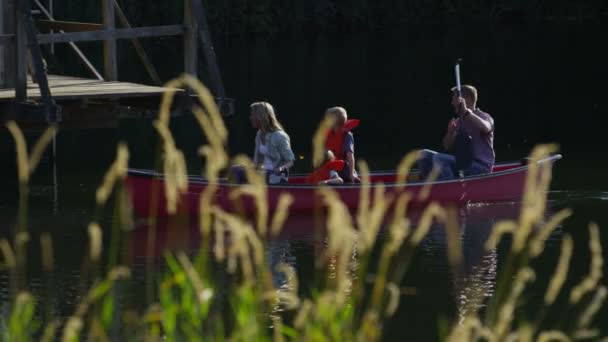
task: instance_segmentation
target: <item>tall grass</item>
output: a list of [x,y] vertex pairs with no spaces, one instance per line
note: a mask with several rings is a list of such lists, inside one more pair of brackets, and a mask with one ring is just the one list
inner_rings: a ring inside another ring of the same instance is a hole
[[[314,289],[307,294],[300,290],[296,272],[291,265],[281,264],[273,271],[265,258],[269,244],[281,231],[294,198],[283,193],[273,214],[269,210],[265,183],[247,156],[235,156],[231,162],[226,150],[227,130],[208,90],[195,79],[185,76],[168,83],[166,88],[188,87],[196,90],[200,102],[192,110],[207,141],[200,149],[200,155],[206,159],[203,173],[210,185],[201,193],[198,224],[202,237],[201,251],[194,255],[166,252],[165,259],[167,267],[155,283],[149,283],[148,306],[143,311],[126,307],[120,302],[131,273],[125,261],[122,247],[133,224],[133,215],[125,186],[129,155],[127,145],[119,144],[116,159],[107,172],[96,193],[97,210],[88,228],[89,246],[83,283],[87,288],[70,318],[35,315],[37,303],[29,292],[23,273],[26,264],[23,244],[27,242],[27,184],[51,133],[45,133],[28,158],[24,139],[16,123],[7,124],[16,142],[21,196],[18,225],[12,241],[0,240],[0,250],[12,280],[12,304],[8,313],[2,316],[2,340],[54,339],[60,336],[63,341],[94,340],[231,340],[235,341],[296,340],[374,341],[382,338],[385,324],[398,309],[403,298],[401,287],[417,248],[435,222],[441,223],[446,229],[448,263],[455,274],[460,272],[463,258],[456,210],[433,202],[425,208],[416,226],[409,220],[408,209],[413,198],[409,192],[386,193],[384,186],[370,186],[369,168],[365,162],[358,163],[362,182],[358,212],[352,215],[332,187],[320,187],[318,191],[326,211],[326,247],[315,266]],[[593,319],[608,294],[601,282],[603,263],[598,226],[591,224],[589,246],[592,257],[589,274],[573,288],[564,288],[573,251],[572,237],[565,235],[560,257],[540,307],[526,309],[526,315],[521,315],[525,291],[536,278],[530,262],[542,254],[547,236],[572,213],[566,209],[545,220],[546,195],[551,179],[551,165],[536,163],[557,149],[554,145],[542,145],[533,150],[519,219],[497,223],[485,247],[493,250],[506,234],[511,234],[510,252],[500,270],[495,292],[483,312],[468,311],[462,320],[455,320],[442,337],[449,340],[564,340],[599,336]],[[168,213],[177,213],[181,199],[188,187],[184,155],[176,146],[169,128],[169,112],[174,92],[169,90],[163,98],[158,119],[154,123],[162,145],[161,167],[165,175],[164,189]],[[244,165],[249,183],[235,188],[229,196],[236,204],[247,196],[255,199],[256,209],[254,217],[224,210],[214,202],[222,171],[231,163]],[[102,210],[112,199],[114,204],[110,246],[104,246],[102,236],[106,231],[99,223]],[[327,119],[320,126],[313,140],[315,161],[319,159],[326,130],[332,125]],[[547,313],[565,308],[573,313],[573,321],[554,324],[546,321]],[[405,180],[416,158],[416,151],[405,156],[397,168],[400,180]],[[52,243],[49,235],[43,241],[46,270],[52,270]],[[288,283],[279,288],[272,279],[278,273],[283,274]],[[377,239],[383,226],[387,231],[387,239]],[[567,303],[556,299],[569,293]],[[147,247],[154,246],[153,236]],[[160,203],[151,197],[152,205]]]
[[[510,0],[499,0],[490,2],[475,0],[437,0],[417,1],[413,0],[383,1],[360,0],[356,1],[326,0],[297,0],[293,1],[259,0],[254,2],[242,0],[234,0],[229,2],[218,0],[209,0],[204,2],[211,28],[220,36],[244,35],[254,34],[259,36],[276,35],[285,32],[313,32],[320,35],[326,32],[337,32],[345,34],[360,31],[374,31],[401,26],[407,24],[458,22],[521,22],[542,23],[548,21],[567,22],[573,18],[583,22],[599,20],[606,17],[606,3],[598,0],[579,2],[556,0],[551,2]],[[171,13],[173,18],[180,18],[179,2],[159,1],[145,7],[130,3],[125,6],[128,16],[134,22],[150,22],[150,18],[156,18],[159,13]]]

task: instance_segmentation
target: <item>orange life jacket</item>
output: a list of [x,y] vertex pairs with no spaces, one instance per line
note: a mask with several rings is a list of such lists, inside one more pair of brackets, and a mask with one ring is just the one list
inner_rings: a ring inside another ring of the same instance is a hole
[[344,154],[344,142],[346,134],[358,126],[360,121],[357,119],[352,119],[346,121],[345,125],[338,131],[330,130],[326,138],[325,146],[327,150],[331,150],[334,154],[337,159],[345,159],[346,157]]
[[311,174],[307,179],[307,183],[316,184],[322,181],[329,179],[330,175],[330,171],[342,171],[345,165],[345,160],[333,160],[327,162],[318,169]]

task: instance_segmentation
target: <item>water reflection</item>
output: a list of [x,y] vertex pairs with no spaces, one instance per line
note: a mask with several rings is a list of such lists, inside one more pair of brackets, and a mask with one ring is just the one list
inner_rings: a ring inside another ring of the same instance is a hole
[[274,274],[273,279],[274,287],[279,291],[290,291],[297,290],[290,287],[294,282],[293,274],[288,273],[281,270],[282,265],[295,269],[297,265],[296,260],[295,252],[292,246],[292,241],[285,239],[269,240],[266,253],[266,260]]
[[[467,316],[477,313],[485,307],[489,298],[493,296],[496,284],[499,258],[505,255],[509,247],[509,243],[499,244],[497,248],[487,250],[484,245],[492,233],[495,223],[504,220],[517,220],[521,207],[519,203],[504,203],[500,204],[482,204],[470,205],[460,208],[459,215],[460,238],[462,243],[462,269],[452,270],[447,262],[446,235],[444,227],[437,224],[422,243],[420,247],[422,255],[418,262],[423,264],[426,272],[430,272],[438,274],[449,274],[449,279],[457,322],[462,323]],[[546,245],[553,247],[559,246],[562,233],[561,227],[558,227],[546,241]],[[553,211],[550,207],[546,214],[547,218]]]
[[468,206],[462,210],[460,215],[461,223],[464,272],[457,277],[453,277],[454,296],[458,313],[458,322],[462,323],[466,317],[476,313],[485,305],[486,299],[493,295],[497,277],[498,254],[496,249],[486,250],[485,244],[491,233],[493,225],[501,219],[514,219],[517,215],[521,206],[514,204],[499,204],[488,206],[481,205],[475,206]]
[[[506,219],[517,219],[521,207],[516,203],[503,203],[501,204],[482,204],[463,206],[459,211],[460,238],[463,250],[463,269],[456,274],[450,270],[447,260],[445,228],[441,225],[435,225],[420,245],[414,267],[421,266],[429,273],[449,275],[450,284],[445,286],[451,288],[459,320],[483,307],[487,298],[492,296],[495,286],[498,261],[498,250],[485,250],[485,244],[496,222]],[[298,273],[305,276],[302,282],[305,287],[307,281],[312,281],[301,269],[315,267],[311,265],[320,260],[326,248],[326,238],[315,229],[315,219],[311,216],[296,215],[289,218],[282,233],[278,239],[269,241],[266,256],[267,262],[274,274],[274,285],[278,290],[292,291],[289,287],[292,282],[285,273],[276,271],[278,265],[285,264],[295,269],[299,269]],[[147,251],[147,242],[151,231],[149,227],[141,226],[135,231],[132,239],[134,256],[140,258],[148,256],[161,257],[164,250],[195,250],[200,247],[201,240],[196,223],[188,226],[165,222],[159,222],[153,251]],[[351,262],[351,271],[357,267],[357,256],[355,250]],[[328,271],[332,271],[331,258],[328,263]],[[420,213],[413,213],[412,217],[414,221]],[[386,231],[380,233],[386,238]]]
[[[459,223],[463,254],[463,267],[459,273],[452,272],[447,261],[445,228],[441,225],[434,226],[421,244],[412,264],[412,272],[408,273],[402,287],[411,288],[413,279],[416,295],[403,297],[395,320],[399,322],[409,315],[415,315],[419,307],[405,304],[404,301],[427,303],[424,310],[447,315],[457,321],[482,309],[495,290],[497,267],[501,253],[496,249],[488,251],[483,248],[492,231],[493,225],[500,220],[517,218],[521,207],[516,203],[470,205],[459,209]],[[163,268],[163,256],[166,251],[201,252],[202,241],[196,221],[187,217],[168,220],[158,220],[154,226],[150,226],[149,221],[141,219],[133,232],[129,233],[127,249],[128,261],[133,267],[133,287],[141,289],[151,277],[156,280]],[[281,293],[291,293],[294,289],[293,275],[278,270],[277,265],[286,265],[295,270],[301,288],[313,287],[315,263],[319,261],[327,247],[326,237],[314,230],[317,222],[313,216],[297,215],[289,218],[280,236],[276,239],[268,242],[265,258],[273,274],[274,287]],[[36,284],[34,294],[43,304],[47,299],[59,317],[65,317],[71,314],[81,295],[80,262],[61,263],[54,269],[52,289],[48,289],[44,275],[33,274],[29,284]],[[8,280],[5,274],[0,277],[0,287],[5,290],[0,293],[0,301],[4,307],[8,299]],[[143,308],[147,304],[142,291],[132,299],[136,306]],[[559,229],[549,238],[549,243],[558,246],[561,233]],[[59,250],[74,244],[75,238],[63,242],[58,238]],[[352,256],[350,272],[356,270],[358,259],[355,249]],[[445,303],[436,303],[442,298],[449,299],[454,310],[447,308]],[[437,290],[446,292],[449,296],[437,296]],[[78,259],[80,254],[72,252],[69,258]],[[381,231],[382,238],[388,238],[386,231]],[[154,266],[153,270],[145,267],[151,262]],[[277,302],[276,311],[281,311],[282,307]],[[419,213],[411,213],[414,220]],[[211,255],[212,251],[202,251]],[[438,277],[443,282],[435,282]],[[87,245],[80,240],[80,245]],[[332,263],[327,266],[330,271]]]
[[496,281],[497,259],[497,254],[495,250],[491,250],[485,255],[481,259],[468,273],[459,278],[454,278],[455,295],[456,302],[458,313],[458,320],[459,324],[463,323],[465,318],[478,312],[485,304],[485,300],[493,295]]

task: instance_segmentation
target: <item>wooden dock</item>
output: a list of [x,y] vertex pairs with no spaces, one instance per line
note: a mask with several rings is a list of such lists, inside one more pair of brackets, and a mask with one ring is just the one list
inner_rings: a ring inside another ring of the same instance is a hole
[[[157,96],[163,93],[166,89],[162,87],[139,84],[135,83],[114,81],[102,81],[95,79],[80,78],[67,76],[55,75],[48,75],[48,81],[49,87],[52,97],[56,100],[102,99],[117,99],[127,97],[134,97]],[[29,79],[27,86],[27,98],[37,100],[41,98],[41,94],[38,84],[34,83]],[[15,88],[0,89],[0,102],[6,102],[13,101],[15,97]]]
[[[59,112],[61,127],[66,128],[93,128],[112,127],[118,125],[119,119],[132,118],[150,118],[155,117],[162,93],[168,88],[127,82],[111,81],[56,75],[48,75],[48,84],[51,95]],[[22,127],[27,130],[40,130],[46,128],[47,123],[46,114],[40,104],[42,98],[38,83],[34,83],[28,79],[27,100],[21,103],[14,102],[15,94],[15,88],[0,89],[0,122],[11,119],[19,122]],[[182,89],[176,89],[178,106],[190,103],[183,101],[184,97],[191,97]]]
[[[5,120],[14,120],[38,127],[51,123],[59,123],[63,126],[75,123],[93,127],[96,121],[107,123],[122,117],[136,117],[149,116],[149,106],[158,103],[160,95],[167,90],[161,86],[162,82],[138,38],[147,37],[182,36],[184,49],[184,73],[198,78],[199,53],[201,49],[208,71],[209,78],[205,83],[209,84],[222,113],[230,116],[234,111],[234,99],[227,98],[212,44],[202,0],[183,0],[184,13],[182,22],[171,25],[132,27],[116,0],[99,0],[102,23],[73,22],[56,20],[53,15],[52,1],[38,0],[0,0],[0,123]],[[68,44],[89,73],[89,78],[47,74],[43,44]],[[154,85],[148,85],[119,81],[116,43],[117,39],[129,39]],[[103,68],[101,72],[78,47],[76,42],[94,42],[103,43]],[[192,105],[190,92],[178,90],[181,106]],[[43,15],[45,19],[35,18],[33,12]],[[134,104],[141,105],[142,110],[134,109]]]

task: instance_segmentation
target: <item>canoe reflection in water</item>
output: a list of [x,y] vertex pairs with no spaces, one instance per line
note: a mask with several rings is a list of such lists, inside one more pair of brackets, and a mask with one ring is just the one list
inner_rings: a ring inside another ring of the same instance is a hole
[[[499,244],[497,248],[486,249],[486,242],[493,232],[495,224],[504,220],[517,220],[521,209],[520,203],[485,204],[477,204],[464,206],[459,209],[460,229],[460,237],[462,244],[462,268],[458,270],[451,269],[447,261],[446,240],[446,233],[442,226],[437,225],[429,233],[426,239],[421,243],[420,248],[426,271],[436,273],[449,273],[452,284],[452,292],[455,303],[458,322],[462,324],[465,318],[478,312],[486,306],[489,298],[493,296],[496,286],[499,257],[503,257],[508,253],[509,243]],[[557,227],[548,239],[547,245],[553,244],[558,245],[561,238],[561,227]],[[545,214],[546,218],[554,211],[548,202],[548,208]],[[445,250],[445,254],[440,252]]]
[[[426,237],[419,246],[419,250],[413,262],[413,266],[421,265],[424,273],[448,275],[452,283],[445,286],[451,288],[459,320],[483,308],[488,298],[492,296],[495,288],[499,253],[496,249],[486,251],[485,244],[493,230],[493,226],[499,221],[518,219],[521,204],[514,202],[509,203],[471,204],[459,207],[459,231],[462,247],[462,268],[458,273],[451,270],[447,260],[446,231],[443,224],[435,223]],[[291,290],[284,287],[292,283],[286,273],[277,271],[276,265],[285,264],[295,269],[301,286],[307,287],[312,278],[316,261],[321,258],[326,247],[326,237],[322,230],[318,229],[316,222],[324,222],[309,215],[293,215],[288,218],[281,234],[267,244],[266,259],[273,272],[275,287],[279,290]],[[160,259],[165,251],[199,252],[202,240],[196,222],[186,218],[174,220],[159,220],[155,230],[146,225],[140,225],[135,231],[132,239],[133,263],[142,263],[144,258],[149,257]],[[156,236],[153,250],[147,250],[147,241],[154,230]],[[351,270],[357,269],[357,260],[356,249],[353,254]],[[410,217],[415,224],[420,212],[412,212]],[[380,241],[387,237],[386,230],[382,230]],[[558,228],[553,234],[557,235],[561,234]],[[212,254],[212,250],[200,252]],[[226,243],[231,243],[227,238]]]

